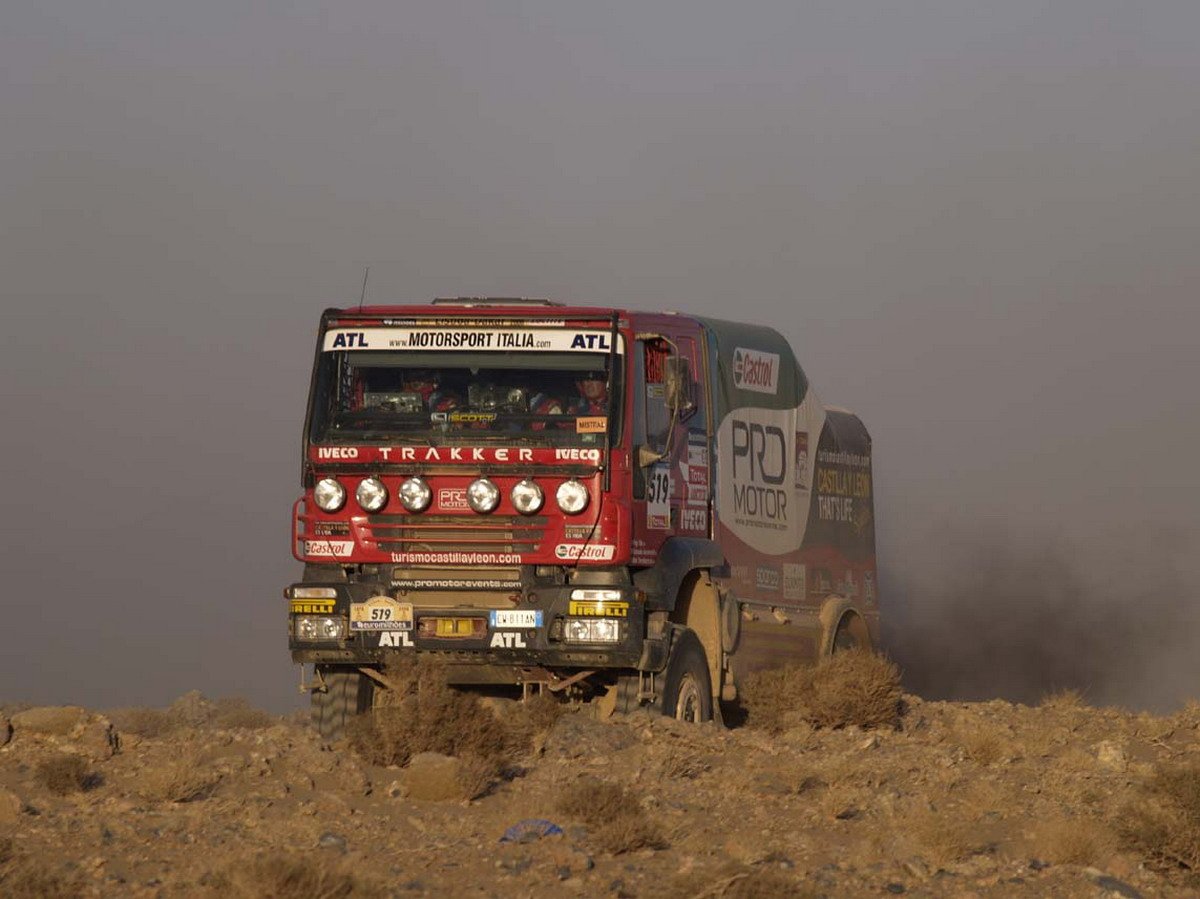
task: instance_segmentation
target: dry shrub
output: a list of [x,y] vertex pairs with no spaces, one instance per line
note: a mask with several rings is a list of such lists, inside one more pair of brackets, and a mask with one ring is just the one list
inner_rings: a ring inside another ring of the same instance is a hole
[[220,729],[261,729],[277,724],[280,719],[250,705],[248,701],[240,697],[227,697],[210,702],[194,691],[177,700],[167,709],[135,707],[113,709],[105,713],[118,732],[149,738],[165,737],[188,728],[209,727]]
[[8,899],[54,899],[80,896],[84,894],[85,883],[81,874],[76,868],[59,865],[55,857],[43,855],[23,855],[16,852],[10,839],[0,840],[0,895]]
[[1110,859],[1115,849],[1115,841],[1112,832],[1100,822],[1090,819],[1053,818],[1040,824],[1034,831],[1034,853],[1037,857],[1056,864],[1089,865],[1098,865]]
[[1077,709],[1085,705],[1083,694],[1079,690],[1071,688],[1064,688],[1044,694],[1040,703],[1041,707],[1056,709]]
[[226,697],[217,700],[214,704],[212,723],[214,727],[222,729],[262,729],[278,723],[278,718],[250,705],[248,701],[240,697]]
[[664,757],[659,764],[659,774],[664,779],[683,779],[692,780],[711,770],[712,766],[708,760],[698,754],[684,750],[679,750],[674,754]]
[[531,750],[562,713],[560,705],[550,697],[538,697],[516,706],[502,718],[483,705],[477,697],[447,685],[443,665],[434,659],[404,659],[388,666],[385,673],[391,687],[371,714],[354,721],[348,731],[352,748],[370,763],[403,766],[417,753],[433,752],[458,758],[462,764],[462,782],[465,798],[482,796],[510,766]]
[[898,725],[900,713],[901,694],[899,670],[895,664],[878,654],[858,650],[837,653],[813,666],[794,666],[755,673],[748,676],[741,692],[748,725],[779,733],[798,723],[807,723],[817,727],[840,728],[853,725],[866,728]]
[[947,864],[959,860],[982,850],[987,842],[978,829],[977,822],[966,817],[928,809],[913,816],[907,825],[908,831],[931,859],[940,864]]
[[212,795],[220,781],[220,774],[203,763],[199,752],[193,751],[160,764],[147,766],[139,778],[139,791],[148,798],[159,802],[184,803],[204,800]]
[[382,704],[358,722],[351,734],[352,747],[374,764],[404,766],[416,753],[431,752],[462,758],[503,759],[508,745],[506,730],[502,722],[475,698],[446,684],[442,666],[434,661],[407,659],[388,666],[386,676],[392,688],[384,695]]
[[969,728],[965,727],[955,732],[955,740],[962,749],[965,757],[976,764],[986,767],[996,764],[1010,757],[1013,747],[997,730],[981,723]]
[[36,776],[39,783],[53,793],[62,796],[84,791],[97,786],[100,781],[99,775],[91,771],[89,764],[84,758],[76,754],[58,753],[39,762],[36,769]]
[[666,847],[665,841],[651,822],[635,795],[622,786],[588,778],[577,782],[566,789],[557,801],[557,809],[562,815],[584,822],[593,842],[600,848],[615,855],[647,848],[658,849]]
[[361,899],[371,899],[385,895],[384,890],[376,884],[365,881],[343,864],[330,862],[327,857],[316,858],[304,855],[276,854],[255,857],[251,860],[234,863],[214,879],[212,885],[221,895],[235,899]]
[[761,867],[729,866],[716,874],[695,872],[688,875],[676,876],[667,894],[674,899],[816,899],[820,894],[797,877],[774,868]]
[[146,738],[154,738],[164,736],[177,728],[178,722],[164,710],[144,707],[130,707],[109,710],[105,714],[119,733],[130,734]]
[[1193,763],[1179,766],[1160,765],[1142,789],[1142,797],[1126,806],[1118,830],[1122,838],[1152,866],[1161,870],[1183,868],[1193,872],[1200,871],[1200,764]]

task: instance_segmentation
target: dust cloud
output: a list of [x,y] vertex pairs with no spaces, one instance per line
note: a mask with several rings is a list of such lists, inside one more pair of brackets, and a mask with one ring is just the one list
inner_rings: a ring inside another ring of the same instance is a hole
[[1200,599],[1195,584],[1196,534],[1179,529],[1114,536],[1036,536],[999,523],[960,522],[930,530],[922,546],[916,546],[886,569],[891,578],[887,623],[889,653],[904,667],[907,688],[927,698],[969,700],[1000,698],[1033,704],[1057,690],[1078,690],[1089,704],[1169,711],[1200,695]]

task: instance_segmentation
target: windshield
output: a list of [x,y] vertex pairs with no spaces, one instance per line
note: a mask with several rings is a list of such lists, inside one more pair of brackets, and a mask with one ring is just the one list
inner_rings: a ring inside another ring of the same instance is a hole
[[[377,351],[355,350],[322,352],[314,398],[311,438],[316,442],[397,441],[434,444],[523,443],[570,446],[601,446],[607,429],[608,353],[570,352]],[[614,382],[613,420],[619,421],[620,363]]]

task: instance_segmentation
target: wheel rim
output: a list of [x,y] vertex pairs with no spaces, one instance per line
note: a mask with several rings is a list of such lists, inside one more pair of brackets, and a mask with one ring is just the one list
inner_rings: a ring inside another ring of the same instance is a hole
[[860,648],[860,644],[856,636],[847,628],[842,628],[836,634],[833,648],[834,652],[844,652],[857,650]]
[[678,720],[697,724],[701,719],[703,705],[699,688],[694,676],[689,673],[682,678],[676,702],[675,717]]

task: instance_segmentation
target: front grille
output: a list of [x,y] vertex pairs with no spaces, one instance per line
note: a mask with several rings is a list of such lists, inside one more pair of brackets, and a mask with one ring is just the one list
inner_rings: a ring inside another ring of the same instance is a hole
[[391,552],[450,551],[505,553],[530,553],[538,551],[543,540],[548,519],[544,517],[481,515],[462,516],[385,514],[369,516],[360,536],[363,541],[376,544],[380,550]]

